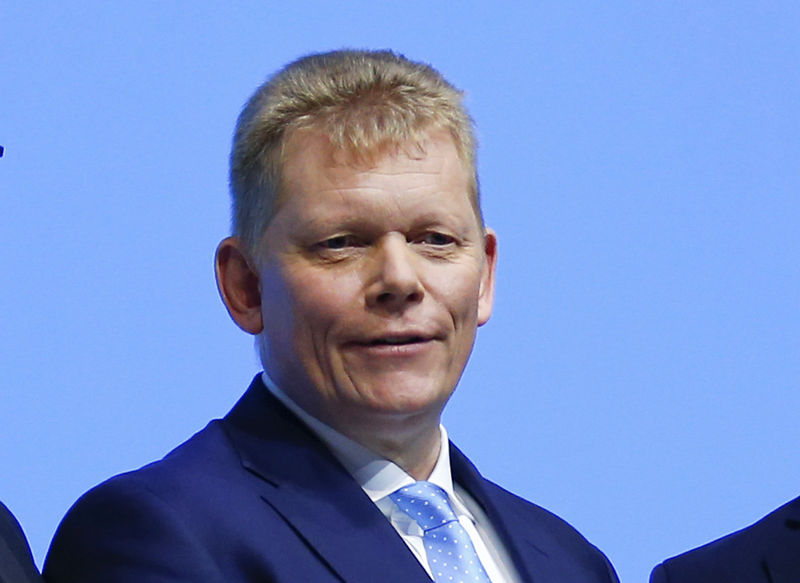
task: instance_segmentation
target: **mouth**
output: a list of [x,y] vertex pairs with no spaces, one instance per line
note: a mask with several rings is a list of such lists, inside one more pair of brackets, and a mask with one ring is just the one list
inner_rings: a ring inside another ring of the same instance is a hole
[[428,341],[432,338],[414,335],[412,336],[382,337],[362,343],[367,346],[398,346],[423,343]]
[[406,331],[387,332],[378,332],[374,334],[366,334],[360,337],[352,339],[348,344],[352,347],[356,348],[377,349],[385,348],[400,349],[413,349],[416,347],[421,347],[436,340],[440,339],[440,336],[431,332],[416,330],[404,330]]

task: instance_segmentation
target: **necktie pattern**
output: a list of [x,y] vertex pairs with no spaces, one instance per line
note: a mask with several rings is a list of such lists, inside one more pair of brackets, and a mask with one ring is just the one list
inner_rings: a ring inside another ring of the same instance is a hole
[[436,583],[492,583],[485,572],[467,532],[460,524],[451,506],[445,491],[431,482],[421,481],[402,488],[389,495],[392,500],[401,510],[415,521],[424,531],[423,540],[429,565]]

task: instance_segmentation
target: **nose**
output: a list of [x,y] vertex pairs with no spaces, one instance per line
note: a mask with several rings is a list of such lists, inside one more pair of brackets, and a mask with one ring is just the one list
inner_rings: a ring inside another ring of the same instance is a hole
[[424,295],[423,287],[417,265],[418,259],[410,248],[404,236],[394,233],[384,237],[378,242],[374,251],[374,271],[367,286],[367,306],[394,311],[401,310],[411,304],[420,302]]

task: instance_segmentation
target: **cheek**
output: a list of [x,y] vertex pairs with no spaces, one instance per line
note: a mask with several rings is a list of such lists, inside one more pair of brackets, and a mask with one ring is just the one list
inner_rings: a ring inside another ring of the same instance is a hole
[[293,280],[292,309],[295,315],[297,334],[327,335],[335,331],[337,324],[345,324],[352,320],[361,302],[357,292],[358,288],[353,277],[331,277],[326,274],[308,273]]
[[440,302],[445,306],[459,325],[472,324],[477,318],[479,293],[480,289],[480,279],[472,269],[466,273],[448,274],[448,276],[441,279],[438,286]]

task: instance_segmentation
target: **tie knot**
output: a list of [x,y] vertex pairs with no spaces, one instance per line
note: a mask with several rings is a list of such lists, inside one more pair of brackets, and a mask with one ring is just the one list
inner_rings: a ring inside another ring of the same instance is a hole
[[406,514],[410,517],[425,531],[432,529],[457,520],[456,516],[450,504],[447,493],[440,487],[430,482],[420,481],[400,489],[389,495],[393,502]]

